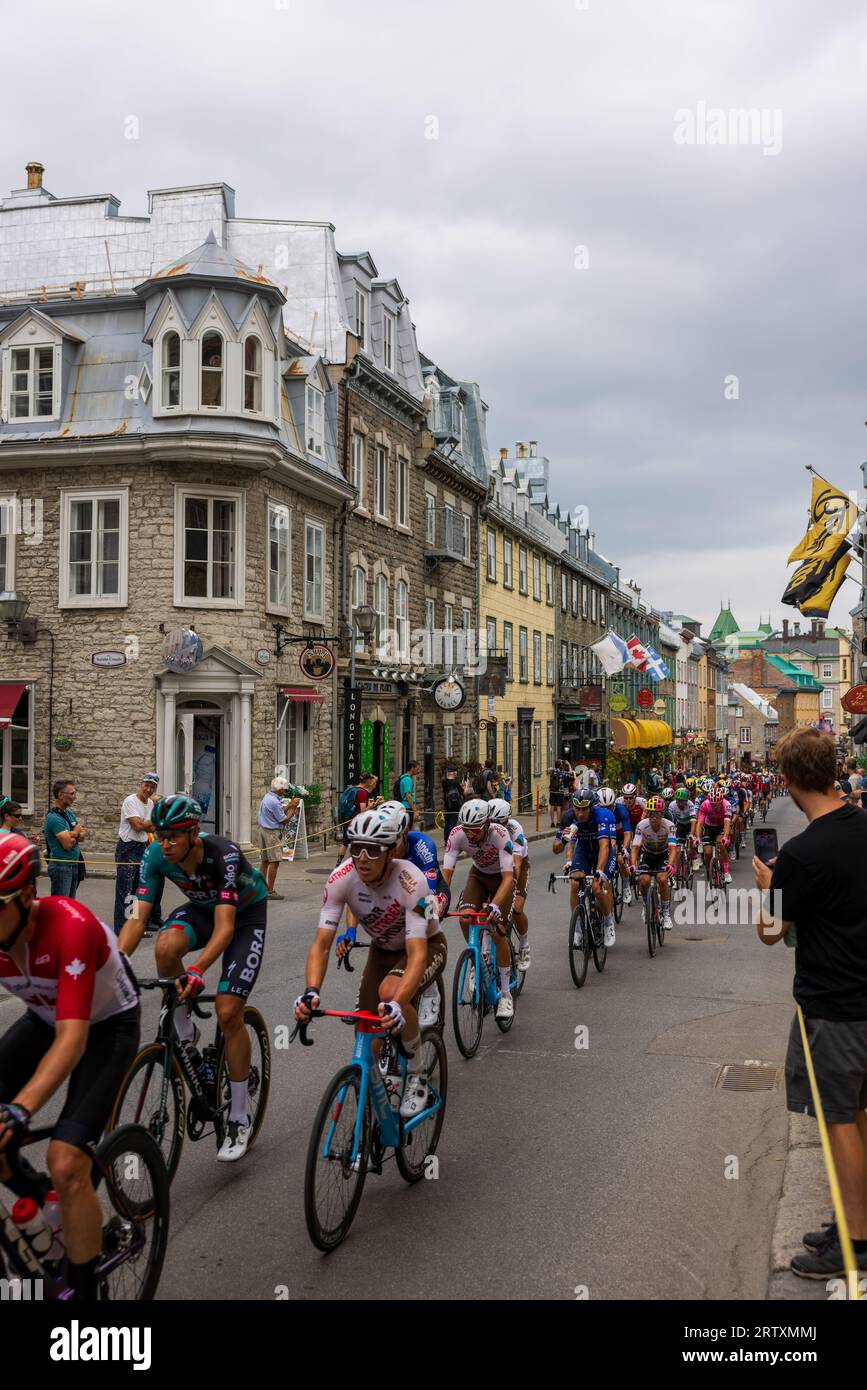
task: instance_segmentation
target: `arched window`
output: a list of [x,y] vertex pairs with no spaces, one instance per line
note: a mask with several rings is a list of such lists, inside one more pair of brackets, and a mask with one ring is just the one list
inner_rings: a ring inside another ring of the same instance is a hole
[[252,335],[246,338],[244,345],[244,410],[254,412],[262,412],[262,347],[259,337]]
[[409,656],[408,598],[408,587],[405,581],[399,580],[395,587],[395,624],[397,640],[397,657],[402,660],[407,660]]
[[[352,570],[351,587],[351,604],[352,612],[366,604],[366,578],[365,571],[359,565]],[[356,652],[362,652],[364,648],[364,640],[356,631]]]
[[385,576],[381,574],[376,577],[374,588],[374,606],[378,619],[378,631],[377,650],[382,657],[388,649],[388,584]]
[[162,340],[162,375],[161,404],[163,409],[177,408],[180,404],[181,363],[180,338],[177,332],[172,331],[165,334]]
[[220,333],[209,331],[201,339],[201,403],[202,407],[223,408],[223,339]]

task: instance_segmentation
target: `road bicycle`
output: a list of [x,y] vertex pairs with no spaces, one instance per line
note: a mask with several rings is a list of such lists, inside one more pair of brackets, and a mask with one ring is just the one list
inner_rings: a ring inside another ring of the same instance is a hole
[[[218,1022],[212,1044],[205,1047],[198,1068],[175,1032],[174,1019],[179,1004],[175,978],[140,979],[141,989],[161,989],[163,998],[155,1041],[144,1047],[133,1061],[120,1088],[111,1114],[110,1129],[129,1122],[143,1125],[157,1143],[164,1158],[170,1183],[175,1178],[186,1133],[194,1143],[213,1133],[218,1150],[225,1139],[231,1100],[230,1082],[225,1044]],[[247,1004],[243,1019],[251,1040],[251,1063],[248,1086],[248,1107],[252,1127],[246,1151],[253,1148],[264,1120],[270,1090],[271,1052],[267,1027],[259,1010]],[[192,1014],[206,1021],[212,1015],[200,1005],[215,1002],[216,994],[201,994],[190,1004]]]
[[664,947],[666,934],[663,924],[661,899],[660,899],[657,875],[654,871],[650,876],[652,881],[644,896],[644,917],[649,955],[653,958],[657,949]]
[[[103,1211],[102,1248],[95,1271],[99,1299],[104,1300],[149,1301],[155,1296],[164,1261],[169,1227],[170,1189],[164,1161],[155,1141],[140,1126],[126,1125],[108,1134],[95,1149],[87,1149],[92,1158],[94,1186]],[[53,1261],[37,1251],[32,1240],[14,1222],[0,1195],[0,1276],[4,1281],[4,1296],[70,1301],[74,1295],[68,1280],[68,1262],[64,1251]],[[21,1175],[20,1150],[51,1138],[53,1126],[32,1130],[8,1146],[4,1153],[13,1175]],[[52,1185],[48,1174],[37,1174],[46,1196]]]
[[[312,1243],[323,1252],[331,1252],[345,1239],[357,1212],[368,1171],[381,1175],[390,1148],[401,1177],[412,1186],[424,1176],[438,1145],[445,1114],[448,1079],[446,1049],[437,1027],[421,1030],[422,1069],[429,1080],[428,1107],[418,1115],[405,1121],[398,1113],[405,1084],[408,1057],[399,1040],[388,1034],[378,1013],[311,1009],[312,1018],[331,1017],[356,1024],[354,1049],[351,1061],[337,1072],[325,1090],[315,1118],[307,1152],[304,1185],[305,1222]],[[298,1023],[289,1040],[298,1037],[303,1046],[313,1046],[306,1024]]]
[[[458,959],[453,976],[452,991],[452,1018],[458,1049],[466,1059],[471,1059],[477,1052],[481,1041],[485,1015],[494,1009],[496,1026],[505,1033],[510,1030],[515,1017],[502,1018],[496,1016],[496,1008],[502,993],[494,943],[488,924],[487,911],[464,910],[449,914],[463,919],[468,925],[467,946]],[[509,933],[510,958],[510,988],[513,1002],[517,1002],[524,985],[524,975],[518,970],[514,928]]]
[[686,892],[692,891],[694,879],[694,871],[691,838],[679,843],[679,851],[676,862],[676,871],[674,879],[674,888]]
[[615,922],[620,924],[624,908],[625,894],[625,886],[620,871],[619,855],[612,880],[611,880],[614,916]]
[[709,893],[725,893],[727,886],[724,880],[724,874],[719,854],[719,843],[716,839],[713,843],[710,863],[705,858],[705,877]]
[[[576,988],[582,988],[586,981],[590,957],[592,952],[595,969],[600,973],[604,970],[607,958],[607,948],[604,944],[604,926],[591,887],[592,880],[585,876],[580,880],[578,900],[575,909],[570,913],[568,945],[570,973]],[[571,874],[567,872],[561,875],[551,874],[549,878],[549,891],[555,891],[555,881],[572,882]]]

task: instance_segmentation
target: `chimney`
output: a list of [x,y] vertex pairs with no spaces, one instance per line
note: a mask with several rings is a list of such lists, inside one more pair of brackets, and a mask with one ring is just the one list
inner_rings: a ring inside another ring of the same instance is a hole
[[508,457],[508,448],[500,448],[500,457],[501,461],[505,461]]
[[789,622],[787,618],[783,619],[782,626],[782,630],[783,640],[787,641],[789,637]]
[[516,455],[519,459],[525,457],[525,444],[522,442],[516,442]]
[[751,687],[755,690],[764,685],[763,669],[764,663],[764,652],[760,649],[751,651],[751,677],[749,683]]
[[529,456],[534,459],[537,455],[537,441],[530,440],[529,445]]
[[800,622],[794,622],[794,634],[796,637],[800,636]]
[[37,161],[32,161],[26,165],[27,179],[27,189],[42,188],[42,177],[44,173],[44,165]]

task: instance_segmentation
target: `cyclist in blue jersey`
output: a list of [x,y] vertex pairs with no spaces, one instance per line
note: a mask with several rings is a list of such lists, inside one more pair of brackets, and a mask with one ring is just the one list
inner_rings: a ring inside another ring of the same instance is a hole
[[[156,839],[148,848],[141,865],[136,914],[125,923],[120,936],[120,949],[130,956],[143,935],[157,893],[167,879],[179,886],[189,904],[169,911],[155,942],[156,966],[161,976],[179,975],[177,986],[180,1001],[193,1000],[204,988],[204,973],[221,956],[222,972],[217,990],[216,1013],[225,1042],[231,1090],[231,1105],[226,1137],[217,1157],[221,1162],[237,1161],[246,1153],[251,1127],[247,1104],[252,1045],[244,1020],[245,1003],[253,989],[262,960],[267,922],[267,885],[261,873],[251,865],[235,843],[225,837],[200,834],[201,806],[189,797],[175,794],[159,802],[152,813]],[[181,1045],[195,1052],[199,1034],[186,1008],[175,1010],[175,1026]],[[183,957],[191,948],[199,951],[196,962],[183,970]]]
[[574,848],[570,864],[571,884],[570,902],[573,913],[577,905],[581,881],[587,876],[592,876],[592,890],[604,924],[604,945],[609,948],[615,944],[615,937],[611,880],[616,868],[616,822],[612,811],[598,804],[598,795],[593,789],[581,789],[572,796],[570,806],[563,818],[554,838],[554,849],[556,853],[563,845],[563,831],[574,825],[575,829]]
[[603,786],[598,793],[600,806],[611,811],[615,819],[617,866],[624,885],[624,905],[629,906],[632,902],[631,878],[629,864],[629,851],[633,830],[631,817],[625,804],[609,786]]

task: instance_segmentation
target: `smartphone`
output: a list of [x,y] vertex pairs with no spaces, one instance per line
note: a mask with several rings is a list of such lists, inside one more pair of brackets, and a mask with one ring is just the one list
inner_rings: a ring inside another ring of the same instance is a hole
[[753,831],[754,846],[756,855],[764,864],[769,865],[776,859],[778,852],[778,842],[776,828],[760,828],[756,827]]

